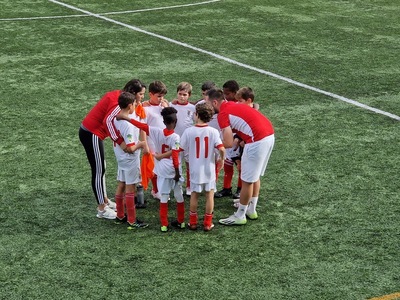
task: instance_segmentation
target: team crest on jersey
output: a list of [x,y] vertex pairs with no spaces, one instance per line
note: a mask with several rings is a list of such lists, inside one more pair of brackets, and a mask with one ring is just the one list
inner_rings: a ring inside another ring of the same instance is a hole
[[133,138],[132,134],[128,134],[127,137],[128,142],[131,143],[133,142]]
[[179,150],[180,146],[180,144],[177,140],[175,143],[175,150]]

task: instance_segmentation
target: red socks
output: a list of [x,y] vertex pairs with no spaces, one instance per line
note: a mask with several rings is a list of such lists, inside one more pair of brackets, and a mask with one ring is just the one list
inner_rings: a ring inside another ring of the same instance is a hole
[[122,193],[121,195],[115,195],[116,206],[117,210],[117,216],[119,219],[123,219],[125,215],[125,211],[124,207],[123,198],[124,197]]
[[133,224],[136,220],[136,212],[134,200],[135,194],[133,193],[126,193],[125,195],[126,203],[127,215],[127,219],[128,223]]
[[168,203],[162,203],[160,202],[159,216],[160,218],[161,226],[168,226]]
[[194,212],[190,211],[190,217],[189,221],[190,225],[197,225],[198,221],[198,216],[197,212]]
[[224,164],[224,175],[223,188],[228,189],[230,189],[232,186],[232,181],[234,170],[232,165]]
[[204,219],[203,225],[204,227],[208,226],[206,227],[211,227],[212,222],[213,214],[205,214]]

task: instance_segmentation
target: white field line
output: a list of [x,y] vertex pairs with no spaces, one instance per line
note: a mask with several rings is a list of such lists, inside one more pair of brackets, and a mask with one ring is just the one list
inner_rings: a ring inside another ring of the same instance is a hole
[[120,22],[98,14],[96,14],[56,0],[48,0],[51,2],[83,13],[130,29],[135,31],[149,35],[196,51],[202,53],[209,55],[213,57],[227,62],[259,73],[267,75],[292,84],[301,87],[342,101],[373,112],[379,114],[389,117],[398,121],[400,121],[400,116],[375,108],[369,106],[348,98],[329,92],[304,84],[283,76],[267,71],[242,63],[237,61],[203,49],[195,47],[185,43],[144,30],[137,27]]
[[[121,11],[112,12],[100,13],[97,15],[115,15],[122,14],[135,13],[153,11],[159,10],[163,10],[177,8],[195,6],[201,5],[222,1],[220,0],[208,0],[210,1],[206,1],[195,3],[186,4],[161,7],[142,9],[135,10]],[[72,15],[52,16],[36,17],[14,18],[0,18],[0,21],[12,21],[29,20],[52,19],[67,18],[84,17],[88,17],[92,15],[84,14],[79,14],[77,15]]]

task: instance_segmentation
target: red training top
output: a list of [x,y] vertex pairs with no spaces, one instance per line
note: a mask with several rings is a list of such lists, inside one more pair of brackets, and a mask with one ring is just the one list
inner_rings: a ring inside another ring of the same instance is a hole
[[219,113],[217,118],[220,128],[223,129],[229,126],[231,127],[233,132],[238,134],[239,137],[246,143],[250,143],[258,141],[270,135],[274,134],[273,126],[269,119],[260,112],[247,105],[233,102],[222,102]]
[[121,111],[118,104],[118,98],[122,90],[115,90],[106,93],[98,102],[89,112],[82,122],[82,124],[87,130],[96,135],[102,140],[109,136],[110,136],[113,141],[119,144],[124,140],[118,135],[112,122],[113,118]]

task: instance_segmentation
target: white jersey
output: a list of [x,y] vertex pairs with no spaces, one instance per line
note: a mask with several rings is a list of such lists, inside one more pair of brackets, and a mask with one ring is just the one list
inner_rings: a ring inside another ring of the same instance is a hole
[[[114,117],[113,123],[116,129],[124,140],[124,141],[127,146],[131,146],[139,142],[139,134],[140,130],[129,122],[124,120],[116,120]],[[133,168],[140,164],[140,149],[131,154],[124,152],[120,146],[116,143],[114,143],[114,151],[118,164],[118,168],[122,170],[128,170]],[[131,118],[137,118],[137,115],[130,115]]]
[[[165,128],[165,124],[163,122],[163,117],[161,116],[161,112],[164,107],[160,105],[152,105],[150,106],[144,106],[146,117],[146,118],[142,121],[150,126],[151,126],[163,129]],[[158,151],[156,151],[155,146],[151,135],[147,140],[150,150],[153,154]]]
[[[172,130],[162,129],[155,127],[149,125],[149,137],[151,137],[155,147],[155,152],[160,153],[164,153],[170,150],[180,150],[180,139],[179,135]],[[175,178],[175,168],[173,164],[172,156],[159,160],[155,160],[155,165],[154,172],[157,176],[167,178]],[[181,174],[181,166],[180,155],[179,158],[179,169]]]
[[216,180],[215,163],[215,153],[214,149],[217,149],[223,146],[218,130],[207,125],[196,125],[186,129],[181,138],[181,147],[189,157],[190,173],[190,181],[196,184],[200,184],[209,183]]
[[161,112],[163,108],[161,105],[152,105],[150,106],[144,106],[146,117],[144,121],[142,121],[150,126],[152,126],[157,127],[162,129],[165,128],[165,124],[163,122],[163,117],[161,116]]
[[194,124],[195,105],[194,105],[190,103],[185,104],[181,104],[177,103],[177,104],[170,103],[170,106],[175,108],[177,111],[177,123],[174,131],[181,137],[184,131],[184,130],[188,128],[193,126]]

